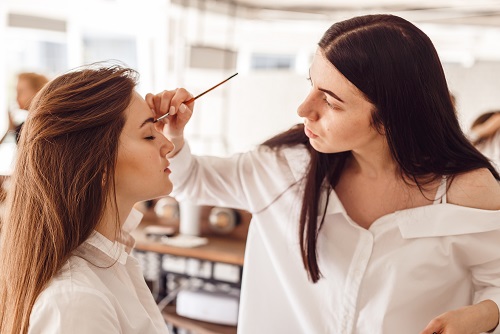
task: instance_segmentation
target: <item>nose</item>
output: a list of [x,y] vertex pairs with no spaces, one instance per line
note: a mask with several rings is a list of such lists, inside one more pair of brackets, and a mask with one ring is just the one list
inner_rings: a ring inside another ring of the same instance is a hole
[[161,136],[163,141],[163,142],[160,149],[160,153],[162,157],[164,157],[168,154],[174,150],[174,144],[164,136]]
[[297,110],[297,113],[299,117],[306,118],[310,120],[316,120],[318,116],[316,111],[315,113],[314,109],[315,111],[314,104],[314,100],[311,92],[306,97],[304,101],[300,104]]

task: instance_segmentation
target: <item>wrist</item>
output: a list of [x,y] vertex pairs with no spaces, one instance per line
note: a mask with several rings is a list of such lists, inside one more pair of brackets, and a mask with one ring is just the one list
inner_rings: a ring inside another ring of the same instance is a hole
[[179,136],[181,137],[172,137],[168,138],[173,144],[175,149],[168,154],[167,153],[167,158],[171,158],[175,156],[182,148],[184,145],[185,141],[183,136]]
[[479,309],[482,321],[478,322],[484,324],[483,329],[482,327],[480,331],[489,333],[493,332],[497,328],[499,321],[499,309],[497,305],[494,301],[490,300],[485,300],[475,305],[479,307]]

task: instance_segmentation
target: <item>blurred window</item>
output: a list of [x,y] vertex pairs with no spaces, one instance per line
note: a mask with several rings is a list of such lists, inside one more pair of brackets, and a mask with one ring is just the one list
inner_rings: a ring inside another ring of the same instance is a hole
[[251,69],[258,70],[266,70],[277,69],[284,70],[293,69],[295,66],[295,55],[288,55],[266,54],[253,54],[251,57]]

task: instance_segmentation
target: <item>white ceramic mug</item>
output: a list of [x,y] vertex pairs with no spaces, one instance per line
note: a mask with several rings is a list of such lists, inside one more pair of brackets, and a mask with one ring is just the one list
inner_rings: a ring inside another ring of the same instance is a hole
[[189,200],[186,200],[179,203],[180,217],[180,224],[179,228],[180,234],[198,236],[200,233],[200,206]]

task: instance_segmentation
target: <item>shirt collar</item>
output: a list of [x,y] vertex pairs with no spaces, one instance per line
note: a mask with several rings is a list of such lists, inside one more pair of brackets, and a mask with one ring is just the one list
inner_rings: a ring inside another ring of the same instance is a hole
[[122,231],[129,233],[136,229],[143,217],[143,213],[138,210],[134,208],[133,208],[124,223],[122,227]]
[[133,208],[123,225],[117,241],[113,242],[98,232],[97,231],[93,231],[89,238],[75,250],[75,255],[79,256],[96,265],[105,267],[111,265],[115,262],[125,265],[129,254],[135,243],[135,240],[129,233],[137,227],[143,216],[141,212],[134,208]]
[[309,165],[310,159],[310,154],[307,149],[303,144],[302,146],[296,147],[292,147],[283,149],[282,151],[294,177],[296,181],[303,179]]
[[[322,192],[320,198],[320,208],[324,208],[328,195],[328,201],[325,213],[328,215],[340,213],[347,217],[346,211],[343,205],[337,195],[335,191],[329,186],[325,183],[323,187],[327,187],[330,189]],[[322,215],[322,212],[318,212],[319,215]]]

